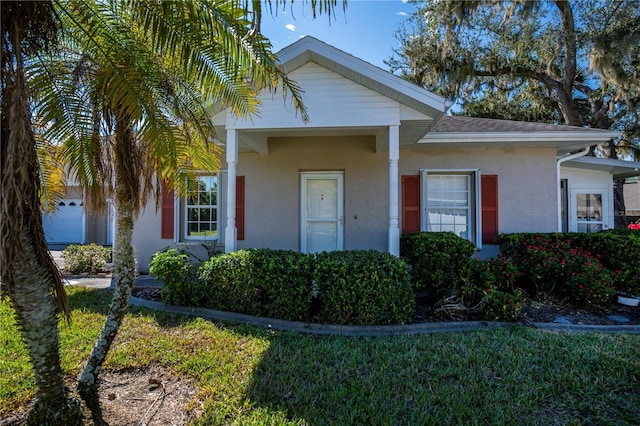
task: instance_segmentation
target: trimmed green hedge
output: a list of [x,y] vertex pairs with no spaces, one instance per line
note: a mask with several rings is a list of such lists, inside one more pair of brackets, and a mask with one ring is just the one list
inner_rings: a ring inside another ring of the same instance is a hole
[[326,252],[317,254],[313,276],[317,288],[320,305],[319,321],[329,323],[369,325],[376,324],[399,324],[411,322],[415,300],[411,284],[408,265],[400,259],[388,253],[373,251],[355,250],[351,251]]
[[[152,261],[152,268],[165,282],[164,300],[168,303],[182,304],[292,320],[350,324],[385,324],[410,322],[413,313],[414,301],[407,265],[400,259],[389,254],[372,251],[348,251],[306,255],[291,251],[263,249],[248,249],[221,255],[204,262],[199,269],[198,277],[186,281],[188,260],[185,255],[174,250],[165,255],[157,254]],[[178,276],[170,277],[171,271],[175,271]],[[162,270],[157,264],[165,265]]]
[[254,272],[251,252],[247,250],[240,250],[212,258],[201,265],[198,278],[205,294],[205,300],[204,307],[214,309],[244,313],[254,315],[263,315],[262,308],[262,297],[258,277]]
[[312,301],[311,290],[311,263],[309,257],[297,252],[281,250],[257,249],[248,249],[225,254],[211,259],[201,266],[199,278],[205,287],[208,295],[206,307],[263,316],[295,320],[308,320]]
[[190,256],[183,251],[175,249],[169,248],[153,254],[150,260],[150,273],[156,276],[163,284],[162,292],[165,303],[177,305],[190,306],[201,306],[205,303],[206,297],[202,287],[197,280],[197,267],[190,262]]
[[460,280],[460,272],[465,268],[476,249],[475,245],[468,240],[462,238],[451,232],[419,232],[401,235],[400,250],[401,256],[411,267],[412,280],[416,290],[425,290],[429,293],[434,295],[441,290],[454,287]]

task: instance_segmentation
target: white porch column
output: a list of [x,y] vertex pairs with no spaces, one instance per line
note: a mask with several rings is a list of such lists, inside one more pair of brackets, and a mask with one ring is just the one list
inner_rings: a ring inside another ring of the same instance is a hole
[[388,244],[388,252],[399,257],[400,251],[399,209],[400,211],[398,186],[399,180],[398,162],[399,160],[399,126],[389,126],[389,221]]
[[226,153],[227,169],[226,214],[225,245],[224,249],[226,253],[236,251],[237,247],[236,209],[236,169],[238,158],[238,130],[232,129],[227,131]]

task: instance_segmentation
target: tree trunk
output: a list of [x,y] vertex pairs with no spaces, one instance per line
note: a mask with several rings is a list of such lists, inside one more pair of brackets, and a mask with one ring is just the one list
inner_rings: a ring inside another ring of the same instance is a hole
[[[132,241],[133,225],[135,208],[133,198],[131,194],[126,167],[120,167],[116,164],[115,171],[116,213],[116,238],[113,254],[114,265],[113,276],[115,284],[114,295],[104,324],[100,335],[88,359],[77,383],[77,390],[91,411],[95,424],[103,424],[98,392],[99,382],[99,374],[108,352],[115,338],[126,313],[135,278],[136,265]],[[130,146],[133,136],[130,129],[122,128],[122,124],[116,124],[116,145]],[[116,154],[116,163],[123,158]],[[130,139],[123,142],[123,138]]]
[[[624,185],[625,179],[613,179],[614,216],[614,229],[626,229],[628,226],[628,222],[626,216],[626,209],[624,197]],[[611,139],[608,143],[600,145],[599,147],[602,152],[603,157],[613,159],[617,159],[616,147],[614,142]]]
[[614,205],[614,229],[627,229],[629,224],[626,215],[626,208],[624,196],[624,187],[625,179],[613,179]]
[[37,390],[37,399],[28,416],[28,423],[36,425],[48,424],[53,425],[64,425],[81,424],[81,414],[79,401],[68,397],[60,365],[57,308],[50,293],[51,281],[47,268],[42,265],[29,238],[25,236],[21,241],[21,254],[14,258],[13,273],[16,285],[12,299],[12,303],[16,313],[16,320],[29,354],[35,375]]
[[81,425],[82,416],[79,401],[68,397],[59,355],[58,310],[52,292],[56,295],[64,313],[68,316],[68,307],[58,270],[48,252],[42,226],[39,192],[38,165],[35,139],[32,127],[28,91],[24,73],[19,26],[28,22],[15,20],[9,24],[8,37],[3,40],[3,57],[2,94],[2,117],[0,145],[1,177],[0,205],[2,213],[1,221],[0,262],[2,290],[8,294],[15,313],[16,321],[29,355],[36,382],[36,399],[27,418],[28,424],[67,425]]

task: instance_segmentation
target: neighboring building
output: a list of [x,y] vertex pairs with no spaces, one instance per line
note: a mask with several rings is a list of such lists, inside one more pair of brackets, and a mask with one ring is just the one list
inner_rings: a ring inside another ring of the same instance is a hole
[[637,179],[629,179],[625,182],[624,189],[624,193],[626,213],[627,219],[630,223],[634,223],[640,219],[640,181]]
[[262,94],[260,116],[241,120],[225,110],[214,117],[226,159],[221,173],[202,174],[200,194],[187,200],[165,193],[157,213],[152,202],[135,223],[134,239],[140,270],[146,272],[151,254],[167,246],[200,248],[202,242],[217,239],[225,251],[258,246],[309,252],[328,250],[374,249],[398,254],[400,233],[422,230],[451,231],[476,243],[482,256],[497,253],[492,241],[497,233],[572,231],[596,231],[613,227],[612,176],[637,175],[638,163],[582,157],[588,147],[614,138],[619,134],[603,130],[443,115],[448,107],[444,99],[357,58],[308,36],[277,53],[290,78],[300,83],[310,118],[307,124],[279,94]]
[[43,214],[43,225],[46,239],[50,246],[73,244],[82,244],[95,243],[101,245],[113,245],[115,222],[115,213],[112,203],[108,200],[106,211],[100,212],[84,211],[84,197],[81,187],[73,184],[67,186],[65,197],[57,201],[56,211],[52,214]]

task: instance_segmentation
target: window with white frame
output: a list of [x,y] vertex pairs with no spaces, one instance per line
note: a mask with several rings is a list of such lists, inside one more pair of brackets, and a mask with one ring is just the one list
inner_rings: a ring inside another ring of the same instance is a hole
[[422,170],[422,220],[421,227],[423,231],[442,232],[452,232],[463,238],[467,239],[478,244],[481,240],[478,234],[480,213],[479,208],[479,171],[448,171]]
[[201,176],[197,178],[197,191],[186,198],[185,207],[185,224],[184,235],[185,239],[217,239],[219,235],[218,228],[218,219],[219,181],[218,176]]
[[604,221],[603,220],[603,193],[577,193],[576,197],[577,231],[591,233],[603,230]]

